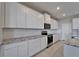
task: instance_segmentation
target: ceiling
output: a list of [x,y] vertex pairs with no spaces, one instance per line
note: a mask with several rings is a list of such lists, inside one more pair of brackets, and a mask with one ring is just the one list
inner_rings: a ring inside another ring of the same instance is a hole
[[[79,14],[79,2],[23,2],[23,4],[28,5],[28,6],[37,10],[43,13],[43,12],[47,12],[53,17],[57,19],[61,19],[73,16],[77,16],[78,18]],[[61,9],[57,10],[57,6],[61,7],[59,8]],[[63,16],[63,15],[65,12],[66,16]]]

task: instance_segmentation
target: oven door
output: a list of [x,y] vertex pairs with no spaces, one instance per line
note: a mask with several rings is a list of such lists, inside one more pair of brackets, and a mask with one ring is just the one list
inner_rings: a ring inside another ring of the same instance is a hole
[[53,42],[53,35],[48,35],[48,45]]

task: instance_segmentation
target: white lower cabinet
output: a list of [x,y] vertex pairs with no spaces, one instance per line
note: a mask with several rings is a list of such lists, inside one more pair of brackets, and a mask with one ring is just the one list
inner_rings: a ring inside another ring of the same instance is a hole
[[53,37],[53,43],[57,42],[58,40],[59,39],[57,34],[54,34]]
[[29,42],[25,42],[21,43],[18,47],[18,56],[21,57],[27,57],[28,55],[28,45],[27,47],[28,43]]
[[39,52],[41,48],[40,45],[40,39],[36,39],[32,40],[29,40],[29,56],[31,56],[38,52],[38,50]]
[[15,43],[7,45],[2,46],[1,50],[2,48],[2,53],[1,51],[2,56],[7,57],[27,57],[28,55],[28,54],[27,41],[25,42]]
[[42,38],[41,39],[41,49],[43,49],[47,47],[47,36],[46,36]]
[[0,45],[2,43],[3,35],[2,29],[0,27]]
[[0,56],[9,57],[27,57],[32,56],[37,53],[41,51],[43,49],[47,47],[47,36],[39,38],[38,38],[27,40],[29,41],[18,42],[20,43],[15,43],[4,45],[0,47]]
[[4,50],[4,56],[7,57],[17,57],[18,56],[17,53],[17,47],[12,47],[14,48],[11,48]]

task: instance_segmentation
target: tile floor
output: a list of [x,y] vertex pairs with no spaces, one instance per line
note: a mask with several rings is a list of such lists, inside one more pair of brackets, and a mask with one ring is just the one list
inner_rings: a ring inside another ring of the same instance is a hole
[[54,44],[50,47],[48,48],[36,55],[33,57],[64,57],[64,52],[63,54],[64,49],[63,45],[61,41],[58,41],[58,42]]

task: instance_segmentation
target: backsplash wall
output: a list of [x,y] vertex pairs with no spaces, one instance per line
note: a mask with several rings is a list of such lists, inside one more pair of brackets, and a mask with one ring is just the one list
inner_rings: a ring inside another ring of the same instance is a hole
[[3,39],[14,38],[21,37],[30,36],[37,35],[41,35],[41,31],[43,30],[30,29],[3,29]]
[[44,31],[49,31],[51,35],[52,34],[56,34],[57,32],[57,30],[47,30],[35,29],[18,29],[8,28],[10,29],[7,28],[5,29],[3,29],[3,39],[15,38],[28,36],[39,35],[41,35],[41,32]]

